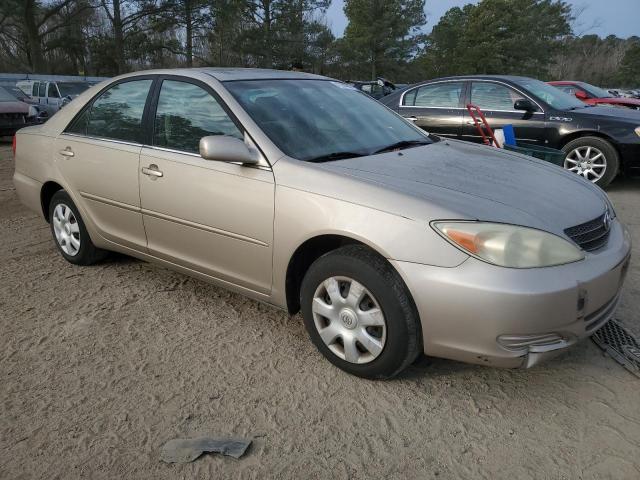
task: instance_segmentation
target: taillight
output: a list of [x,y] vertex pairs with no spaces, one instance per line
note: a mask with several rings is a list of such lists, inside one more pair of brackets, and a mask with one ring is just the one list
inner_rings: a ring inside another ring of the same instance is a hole
[[16,155],[16,148],[17,142],[16,135],[14,134],[12,142],[12,148],[14,159]]

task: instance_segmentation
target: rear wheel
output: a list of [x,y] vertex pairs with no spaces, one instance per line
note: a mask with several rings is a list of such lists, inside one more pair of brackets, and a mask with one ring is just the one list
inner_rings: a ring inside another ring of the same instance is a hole
[[619,156],[617,151],[613,145],[606,140],[598,137],[591,137],[587,136],[578,138],[566,144],[562,149],[566,155],[564,162],[564,168],[579,175],[601,187],[607,186],[617,175],[619,168]]
[[77,208],[67,193],[59,189],[53,196],[49,205],[49,217],[52,234],[57,247],[64,258],[71,263],[78,265],[90,265],[106,258],[107,252],[94,246],[90,238]]
[[352,245],[340,248],[321,257],[312,264],[303,280],[301,290],[301,303],[305,325],[314,344],[330,362],[349,373],[366,378],[388,378],[397,374],[414,361],[421,352],[421,329],[416,309],[403,281],[386,260],[365,247]]

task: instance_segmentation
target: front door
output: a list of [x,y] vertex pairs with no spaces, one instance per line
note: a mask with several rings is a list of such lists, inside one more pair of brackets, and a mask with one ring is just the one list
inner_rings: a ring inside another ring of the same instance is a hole
[[56,140],[53,155],[66,182],[74,194],[79,207],[88,213],[82,215],[93,222],[101,236],[116,243],[142,251],[146,251],[146,240],[140,207],[138,170],[142,138],[143,114],[152,83],[151,78],[117,83],[97,97]]
[[[508,124],[513,125],[516,139],[518,143],[525,143],[537,145],[544,145],[545,135],[545,114],[540,110],[533,112],[518,111],[514,109],[514,104],[517,100],[525,98],[521,93],[504,84],[488,81],[472,81],[470,92],[470,103],[476,105],[481,108],[490,126],[494,130],[503,128]],[[482,138],[477,130],[469,113],[465,110],[463,133],[463,140],[482,142]]]
[[459,138],[462,132],[463,110],[462,100],[465,83],[461,81],[447,81],[420,86],[408,91],[402,97],[398,112],[404,117],[410,119],[418,126],[430,133],[449,138]]
[[274,198],[274,178],[269,167],[250,167],[237,164],[205,160],[199,154],[199,142],[202,137],[212,135],[228,135],[244,139],[242,127],[233,121],[223,108],[220,101],[209,87],[194,81],[172,77],[163,80],[159,91],[153,123],[152,146],[144,147],[141,153],[140,190],[143,218],[148,241],[149,253],[163,259],[212,276],[222,281],[267,294],[271,287]]

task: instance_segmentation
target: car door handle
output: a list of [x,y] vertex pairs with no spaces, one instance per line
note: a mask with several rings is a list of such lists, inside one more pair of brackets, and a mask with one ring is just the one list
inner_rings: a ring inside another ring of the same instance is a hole
[[162,177],[164,173],[159,170],[157,165],[153,164],[152,164],[148,166],[150,167],[143,167],[141,171],[144,174],[150,176],[154,178],[157,177]]
[[[470,120],[465,123],[468,125],[476,125],[476,122],[472,120]],[[479,123],[483,123],[482,122],[479,118]]]
[[60,155],[67,157],[72,157],[75,155],[71,148],[72,147],[67,146],[64,150],[59,151]]
[[408,120],[412,122],[415,122],[419,119],[415,116],[411,116],[409,117],[404,117]]

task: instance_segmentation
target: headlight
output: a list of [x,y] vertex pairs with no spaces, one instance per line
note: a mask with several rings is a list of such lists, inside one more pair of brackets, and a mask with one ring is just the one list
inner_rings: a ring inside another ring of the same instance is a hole
[[638,127],[634,130],[637,135],[640,136],[640,127]]
[[28,113],[28,117],[33,117],[38,115],[39,111],[36,107],[32,105],[32,106],[29,107]]
[[514,268],[526,268],[545,267],[564,264],[578,261],[584,259],[584,254],[578,247],[556,235],[535,229],[506,224],[466,221],[443,221],[431,223],[435,230],[456,247],[481,260],[499,266]]

